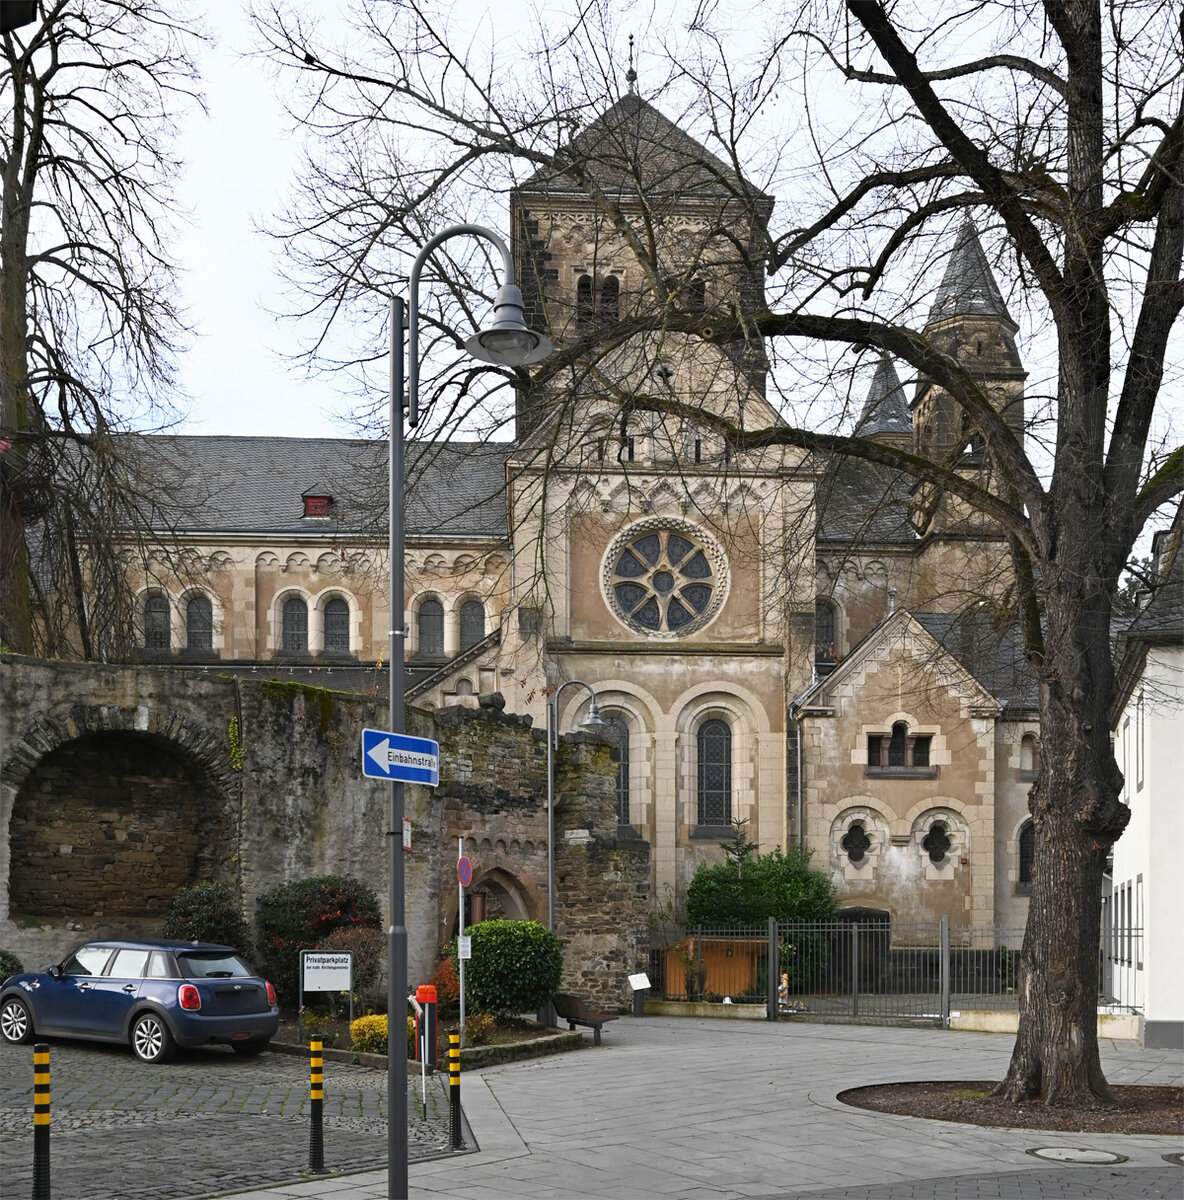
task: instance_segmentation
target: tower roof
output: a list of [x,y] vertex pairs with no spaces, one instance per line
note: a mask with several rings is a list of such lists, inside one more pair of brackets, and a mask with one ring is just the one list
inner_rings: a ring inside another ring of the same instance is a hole
[[884,434],[912,434],[912,424],[910,407],[892,361],[888,356],[883,355],[878,365],[863,409],[854,431],[858,436],[869,437]]
[[928,318],[929,325],[956,316],[986,316],[1002,319],[1017,328],[1009,313],[971,220],[968,216],[961,227]]
[[607,196],[642,195],[710,199],[742,198],[771,205],[773,199],[746,182],[732,167],[716,156],[640,96],[631,93],[622,97],[556,153],[553,165],[539,169],[519,186],[518,190],[581,193],[586,189],[562,171],[568,163],[575,164]]

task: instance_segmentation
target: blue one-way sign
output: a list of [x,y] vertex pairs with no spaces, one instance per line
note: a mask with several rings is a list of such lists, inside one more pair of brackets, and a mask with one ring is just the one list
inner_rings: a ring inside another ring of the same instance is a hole
[[365,728],[362,732],[362,755],[363,775],[367,777],[437,786],[439,780],[439,747],[437,741]]

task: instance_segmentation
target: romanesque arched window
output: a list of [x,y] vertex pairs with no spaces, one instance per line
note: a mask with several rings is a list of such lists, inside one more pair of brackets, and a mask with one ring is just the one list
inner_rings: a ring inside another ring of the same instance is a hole
[[145,598],[144,609],[144,648],[153,652],[162,652],[170,650],[170,608],[167,596],[159,592],[152,592]]
[[1033,870],[1035,851],[1035,834],[1033,821],[1029,820],[1021,827],[1018,838],[1018,858],[1017,891],[1023,894],[1030,893],[1033,880]]
[[468,600],[460,608],[460,651],[465,651],[480,642],[485,636],[485,606],[480,600]]
[[285,601],[282,612],[282,648],[284,653],[308,653],[308,613],[306,601],[298,597],[291,597]]
[[578,277],[576,287],[576,325],[577,331],[584,331],[591,327],[594,317],[594,304],[593,281],[591,275],[583,274]]
[[444,620],[443,605],[439,600],[427,599],[420,604],[418,612],[418,652],[422,655],[440,656],[444,654]]
[[620,283],[618,277],[610,275],[601,282],[598,310],[601,321],[607,323],[614,323],[619,320]]
[[203,595],[190,597],[186,606],[186,646],[189,651],[198,652],[207,652],[213,649],[213,619],[212,604],[209,598]]
[[816,673],[821,676],[834,670],[838,663],[839,657],[836,640],[836,616],[834,603],[825,597],[818,597],[815,603],[815,661]]
[[333,653],[350,653],[350,609],[347,601],[339,597],[328,600],[324,609],[324,650]]
[[697,738],[698,764],[697,795],[698,824],[704,826],[729,826],[732,821],[731,793],[732,789],[732,774],[731,729],[724,720],[710,718],[699,727]]
[[610,728],[612,735],[616,737],[619,753],[617,768],[616,784],[618,823],[622,825],[630,824],[630,794],[629,789],[630,757],[629,727],[622,717],[613,715],[606,718],[606,723]]

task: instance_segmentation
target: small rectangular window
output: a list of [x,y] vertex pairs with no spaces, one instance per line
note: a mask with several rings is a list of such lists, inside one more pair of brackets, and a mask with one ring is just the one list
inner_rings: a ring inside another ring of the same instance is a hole
[[931,738],[927,736],[917,736],[913,742],[913,753],[912,766],[917,767],[928,767],[930,763],[930,746]]
[[878,735],[873,735],[868,737],[868,766],[880,766],[882,763],[882,750],[883,738]]
[[1145,744],[1144,694],[1140,690],[1136,705],[1136,790],[1141,791],[1144,785]]

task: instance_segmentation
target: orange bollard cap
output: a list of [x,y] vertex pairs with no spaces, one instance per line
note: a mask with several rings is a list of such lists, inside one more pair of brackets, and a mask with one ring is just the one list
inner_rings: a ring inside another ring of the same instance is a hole
[[428,1002],[433,1003],[437,1003],[437,990],[435,986],[429,985],[418,985],[416,993],[416,1001],[422,1003]]

